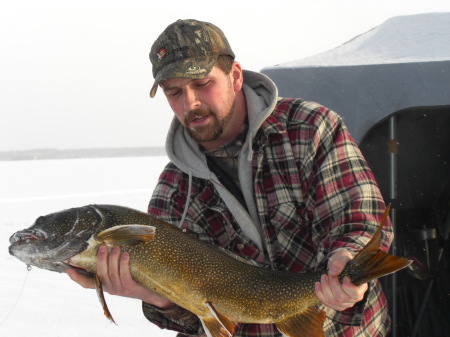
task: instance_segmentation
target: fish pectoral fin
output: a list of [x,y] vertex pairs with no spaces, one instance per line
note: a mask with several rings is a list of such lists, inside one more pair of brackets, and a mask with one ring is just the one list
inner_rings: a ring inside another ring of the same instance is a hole
[[140,225],[130,224],[132,225],[120,225],[109,228],[101,232],[96,235],[96,239],[101,242],[109,244],[118,246],[125,245],[134,245],[147,242],[152,241],[155,235],[156,229],[154,226],[150,226]]
[[213,316],[208,318],[200,317],[200,319],[207,335],[211,337],[232,337],[234,332],[235,328],[234,324],[226,317],[215,309],[212,303],[206,301],[205,305]]
[[104,315],[112,322],[115,324],[117,324],[116,323],[111,314],[109,310],[104,296],[103,287],[101,282],[96,273],[94,279],[95,283],[96,291],[100,302],[102,305],[104,311]]
[[275,322],[276,326],[280,332],[284,334],[289,337],[324,337],[323,325],[325,320],[326,316],[325,312],[319,309],[311,307],[304,312],[287,318],[283,320]]

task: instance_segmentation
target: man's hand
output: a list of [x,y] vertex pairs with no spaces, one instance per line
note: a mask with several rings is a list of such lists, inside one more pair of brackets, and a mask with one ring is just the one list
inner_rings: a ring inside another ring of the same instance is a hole
[[[129,263],[130,259],[128,253],[121,253],[120,247],[113,247],[109,254],[106,246],[101,246],[98,251],[97,256],[97,274],[103,285],[103,289],[110,294],[139,299],[145,302],[156,306],[162,309],[166,309],[172,307],[173,303],[149,290],[132,279]],[[66,272],[71,279],[85,288],[95,288],[94,280],[89,277],[82,276],[72,269],[68,269]]]
[[343,282],[341,283],[338,276],[343,270],[348,261],[350,261],[353,257],[348,251],[342,250],[333,254],[330,258],[328,264],[328,274],[323,274],[320,281],[315,284],[316,295],[320,301],[328,307],[337,311],[341,311],[351,307],[356,303],[362,300],[368,288],[367,283],[360,286],[353,285],[349,277],[344,277]]

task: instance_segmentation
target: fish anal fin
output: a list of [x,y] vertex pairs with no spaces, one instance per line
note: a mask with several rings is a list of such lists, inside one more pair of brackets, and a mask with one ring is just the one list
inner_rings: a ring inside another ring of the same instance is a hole
[[104,315],[113,323],[116,324],[116,323],[111,314],[108,307],[104,296],[103,287],[101,282],[96,273],[94,279],[95,283],[96,291],[100,302],[102,305],[104,311]]
[[232,337],[235,329],[235,325],[226,317],[217,310],[216,309],[211,302],[206,302],[205,307],[209,310],[213,317],[200,317],[201,320],[206,332],[210,334],[213,337]]
[[119,246],[125,245],[130,246],[138,244],[152,241],[154,238],[156,230],[154,226],[148,226],[131,224],[129,225],[120,225],[109,228],[97,234],[96,237],[97,240],[103,243]]
[[202,324],[206,334],[209,337],[230,337],[233,335],[230,335],[226,329],[224,329],[222,325],[213,317],[210,317],[206,318],[200,318]]
[[309,307],[303,312],[287,318],[283,320],[275,322],[277,329],[285,335],[289,337],[324,337],[323,325],[325,320],[326,316],[325,312],[319,309],[313,307]]

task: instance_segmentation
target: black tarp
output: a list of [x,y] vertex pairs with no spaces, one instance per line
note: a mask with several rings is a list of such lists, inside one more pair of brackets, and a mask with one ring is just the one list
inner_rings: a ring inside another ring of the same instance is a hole
[[[395,211],[396,236],[395,253],[410,258],[414,262],[407,271],[399,272],[396,286],[398,303],[396,324],[399,336],[450,336],[450,249],[449,244],[450,218],[450,106],[434,107],[413,107],[393,113],[369,129],[359,145],[376,177],[386,203],[391,203]],[[387,278],[382,283],[391,300],[393,295],[391,279]],[[391,168],[393,161],[395,170]]]

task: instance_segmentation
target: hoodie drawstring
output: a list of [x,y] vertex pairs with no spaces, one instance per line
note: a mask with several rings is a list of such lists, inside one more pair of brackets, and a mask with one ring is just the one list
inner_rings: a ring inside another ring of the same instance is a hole
[[191,193],[192,185],[192,172],[193,171],[189,170],[188,190],[188,192],[185,205],[183,212],[182,217],[180,221],[180,226],[181,228],[185,220],[189,206]]
[[252,161],[253,155],[252,142],[253,136],[251,131],[248,131],[249,133],[247,139],[251,140],[247,142],[248,144],[248,152],[247,159],[250,163]]

